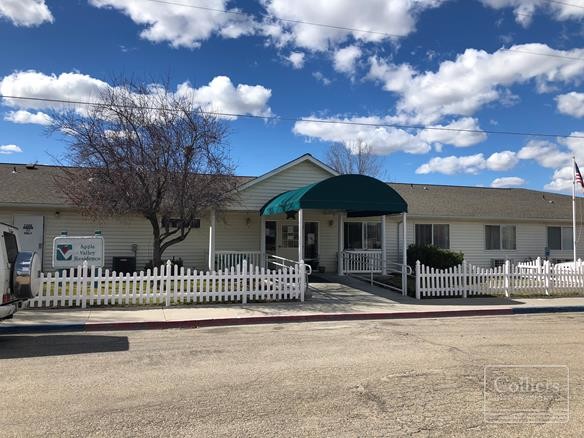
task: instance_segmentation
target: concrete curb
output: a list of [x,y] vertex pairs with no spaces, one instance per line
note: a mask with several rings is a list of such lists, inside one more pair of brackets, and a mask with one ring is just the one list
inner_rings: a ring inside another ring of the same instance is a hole
[[432,318],[457,317],[492,316],[579,312],[584,312],[584,306],[548,306],[542,307],[488,309],[451,310],[437,311],[420,311],[385,313],[328,313],[301,315],[281,315],[221,318],[171,321],[162,321],[102,322],[26,325],[0,326],[0,335],[5,334],[59,332],[146,330],[177,329],[187,329],[211,327],[290,323],[313,322],[378,320]]

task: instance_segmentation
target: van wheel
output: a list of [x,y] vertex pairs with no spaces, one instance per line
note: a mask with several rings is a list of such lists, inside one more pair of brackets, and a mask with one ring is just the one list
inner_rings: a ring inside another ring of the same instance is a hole
[[14,264],[13,277],[13,292],[17,299],[30,299],[36,297],[38,294],[40,286],[40,273],[41,269],[40,262],[40,257],[34,252],[19,252]]

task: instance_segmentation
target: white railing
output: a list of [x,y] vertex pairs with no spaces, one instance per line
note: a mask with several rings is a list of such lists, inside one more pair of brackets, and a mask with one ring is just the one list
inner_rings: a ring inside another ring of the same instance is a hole
[[224,303],[231,302],[299,300],[303,302],[306,285],[306,265],[300,264],[295,267],[288,267],[272,270],[248,265],[245,260],[240,266],[213,272],[206,272],[188,269],[168,264],[152,270],[123,274],[84,265],[68,271],[41,274],[40,283],[40,291],[37,297],[29,301],[29,307],[77,307],[119,305],[144,305],[153,304],[169,306],[175,304]]
[[220,251],[215,251],[215,269],[220,270],[229,269],[238,265],[241,265],[245,260],[249,266],[262,266],[262,256],[260,251],[236,251],[222,250]]
[[[295,260],[282,257],[271,254],[267,256],[266,261],[267,268],[273,269],[290,268],[294,268],[298,269],[298,265],[302,264]],[[312,275],[312,267],[308,264],[304,263],[305,269],[307,275]]]
[[347,250],[342,252],[343,272],[348,274],[355,273],[360,273],[383,272],[383,254],[381,250],[369,250],[365,251]]
[[563,294],[584,293],[584,264],[580,263],[575,267],[555,266],[545,260],[542,264],[541,260],[533,263],[513,265],[508,261],[503,265],[495,268],[484,268],[471,265],[465,262],[461,265],[442,270],[431,268],[416,262],[416,298],[431,297],[466,297],[474,295],[503,295],[508,297],[514,294]]

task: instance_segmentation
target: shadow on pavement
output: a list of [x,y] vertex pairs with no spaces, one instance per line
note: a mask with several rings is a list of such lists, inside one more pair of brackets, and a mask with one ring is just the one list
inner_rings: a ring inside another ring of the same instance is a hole
[[94,353],[129,351],[129,342],[126,336],[81,335],[72,335],[66,334],[56,335],[20,335],[0,336],[0,359],[6,359],[40,357]]

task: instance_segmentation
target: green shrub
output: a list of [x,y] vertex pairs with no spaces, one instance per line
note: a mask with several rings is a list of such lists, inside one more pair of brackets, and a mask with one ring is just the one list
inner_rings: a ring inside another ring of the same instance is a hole
[[416,261],[419,260],[423,265],[439,269],[445,269],[463,264],[464,256],[462,252],[455,252],[442,249],[432,245],[409,245],[407,253],[407,259],[408,265],[415,267]]
[[[174,269],[175,264],[176,265],[180,268],[183,267],[183,262],[182,258],[175,259],[173,256],[172,260],[168,259],[163,262],[163,265],[166,266],[168,262],[169,261],[170,261]],[[154,266],[152,260],[149,260],[147,264],[145,265],[144,270],[145,271],[149,269],[153,270]]]

